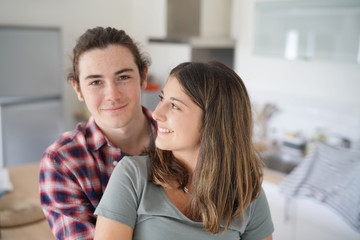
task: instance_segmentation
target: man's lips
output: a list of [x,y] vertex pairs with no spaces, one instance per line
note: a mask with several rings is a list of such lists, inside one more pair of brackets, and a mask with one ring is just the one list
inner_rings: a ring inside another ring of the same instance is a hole
[[103,111],[111,112],[113,111],[117,111],[123,109],[128,105],[126,103],[125,105],[119,106],[114,106],[102,108]]

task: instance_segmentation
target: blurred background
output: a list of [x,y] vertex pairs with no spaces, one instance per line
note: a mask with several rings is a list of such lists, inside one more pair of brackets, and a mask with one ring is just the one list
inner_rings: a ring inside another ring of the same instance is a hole
[[[0,167],[11,167],[39,161],[45,148],[55,140],[63,131],[72,130],[78,121],[85,121],[88,114],[83,104],[78,101],[71,85],[66,82],[66,71],[70,66],[70,57],[77,38],[87,29],[98,26],[109,26],[124,30],[138,42],[142,50],[148,53],[153,61],[149,71],[149,80],[161,89],[171,68],[183,61],[205,61],[215,59],[222,61],[236,71],[244,81],[248,89],[254,109],[254,135],[257,145],[269,167],[285,176],[291,172],[314,146],[314,141],[322,141],[332,146],[355,150],[360,148],[360,0],[354,0],[122,0],[97,1],[93,0],[31,0],[0,0]],[[339,220],[335,224],[344,224],[336,230],[339,235],[322,236],[324,229],[316,225],[311,231],[313,235],[304,235],[310,228],[303,229],[293,222],[284,220],[283,203],[279,211],[275,210],[277,228],[276,239],[334,239],[346,232],[350,234],[347,239],[358,236],[352,228]],[[153,110],[157,103],[158,88],[145,90],[142,99],[143,104]],[[285,201],[271,198],[270,202]]]

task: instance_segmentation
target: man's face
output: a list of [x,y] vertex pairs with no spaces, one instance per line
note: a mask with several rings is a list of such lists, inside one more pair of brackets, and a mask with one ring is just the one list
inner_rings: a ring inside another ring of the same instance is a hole
[[[79,87],[73,80],[73,86],[80,101],[84,101],[100,129],[105,130],[123,128],[127,126],[132,120],[137,118],[142,113],[141,104],[141,90],[147,86],[145,81],[141,86],[141,77],[133,56],[129,49],[120,45],[110,45],[104,49],[93,49],[82,54],[79,59]],[[146,78],[146,74],[142,77]]]

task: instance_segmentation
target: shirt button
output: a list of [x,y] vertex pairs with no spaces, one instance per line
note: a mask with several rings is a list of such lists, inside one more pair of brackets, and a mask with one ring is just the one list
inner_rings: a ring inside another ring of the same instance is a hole
[[116,166],[118,162],[117,161],[113,161],[113,166]]

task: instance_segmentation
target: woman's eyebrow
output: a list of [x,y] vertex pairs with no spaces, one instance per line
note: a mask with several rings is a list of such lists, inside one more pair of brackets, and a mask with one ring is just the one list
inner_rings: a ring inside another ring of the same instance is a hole
[[[179,102],[186,106],[187,107],[189,106],[181,100],[177,98],[173,97],[170,97],[170,100]],[[164,93],[162,89],[161,91],[161,95],[164,96]]]
[[170,100],[179,102],[186,106],[187,107],[188,107],[187,104],[182,101],[181,100],[174,97],[170,97]]

